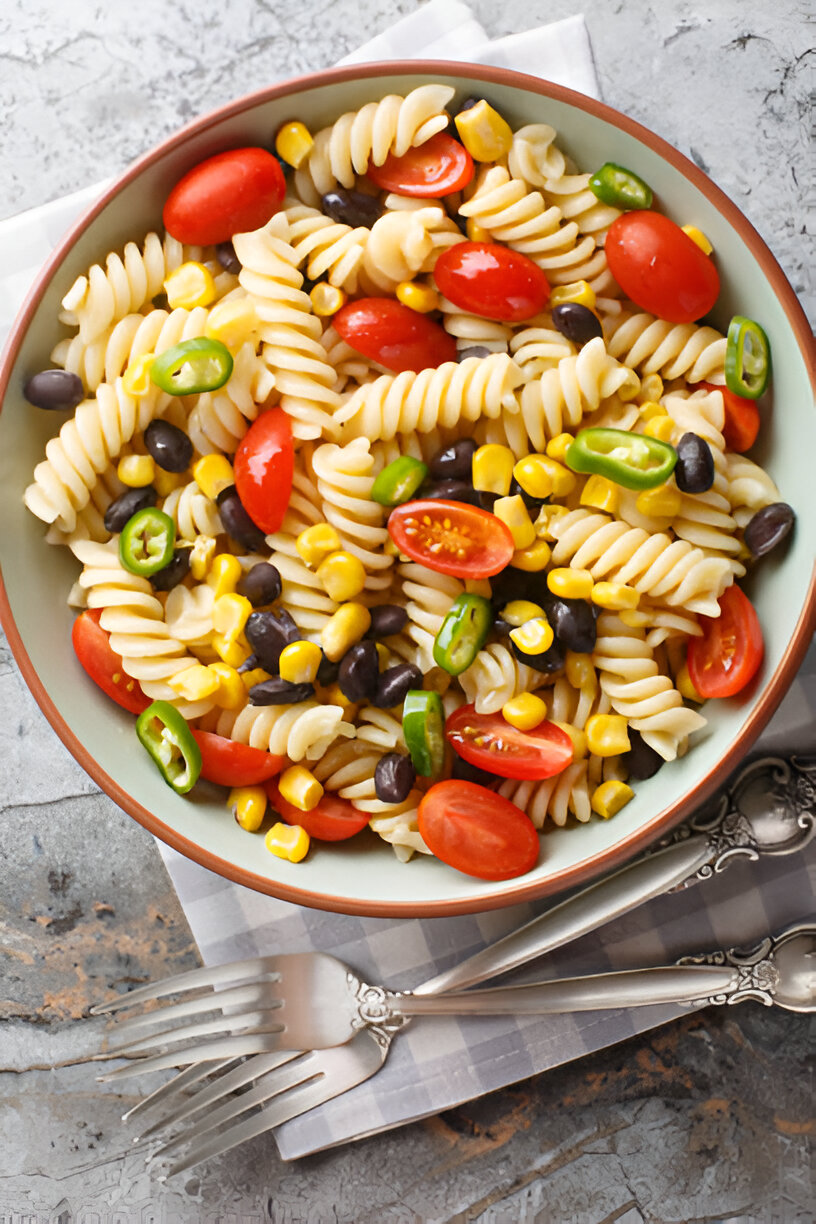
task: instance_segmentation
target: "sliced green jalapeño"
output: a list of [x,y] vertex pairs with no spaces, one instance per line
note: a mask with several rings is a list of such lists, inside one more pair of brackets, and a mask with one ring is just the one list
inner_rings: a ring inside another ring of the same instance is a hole
[[427,777],[435,777],[443,770],[446,742],[444,733],[445,717],[441,697],[434,691],[410,690],[405,699],[403,709],[403,730],[404,738],[417,774]]
[[622,210],[650,209],[653,199],[652,189],[642,179],[631,171],[614,163],[607,162],[589,179],[589,188],[601,202]]
[[433,657],[436,664],[454,676],[459,675],[471,665],[485,642],[493,620],[492,606],[489,600],[481,596],[472,594],[462,594],[454,602],[448,612],[436,637],[433,648]]
[[370,496],[373,501],[385,506],[393,506],[404,503],[412,498],[427,476],[428,468],[426,464],[411,456],[403,455],[386,466],[375,479],[372,486]]
[[648,436],[611,428],[590,428],[579,431],[574,440],[568,447],[565,456],[565,462],[574,472],[600,475],[629,490],[643,490],[663,484],[670,476],[677,461],[677,452],[670,444]]
[[133,515],[124,526],[119,536],[119,552],[122,565],[131,573],[148,578],[167,566],[173,558],[175,542],[175,524],[170,516],[154,507],[144,507]]
[[201,771],[202,761],[200,749],[183,716],[168,702],[159,700],[154,702],[137,718],[136,729],[138,738],[157,766],[165,782],[179,794],[187,793],[197,781]]
[[233,373],[233,359],[228,348],[219,340],[200,337],[182,342],[157,355],[150,368],[150,380],[162,390],[172,395],[182,396],[212,391],[224,385]]
[[743,316],[735,315],[729,324],[725,359],[725,378],[728,389],[738,396],[755,399],[762,395],[767,386],[771,369],[770,345],[766,334],[758,323]]

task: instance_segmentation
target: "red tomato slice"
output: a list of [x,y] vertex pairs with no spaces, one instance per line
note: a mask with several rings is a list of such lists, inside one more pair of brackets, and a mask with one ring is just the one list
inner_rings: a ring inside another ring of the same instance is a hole
[[139,714],[151,704],[151,699],[145,696],[138,682],[125,674],[121,656],[115,653],[110,646],[108,633],[99,625],[101,609],[84,610],[74,622],[72,629],[72,643],[78,660],[91,679],[111,698],[124,709],[134,714]]
[[368,165],[367,175],[375,185],[382,189],[413,197],[429,197],[436,198],[459,191],[472,180],[474,172],[473,160],[462,144],[444,132],[439,132],[421,145],[410,149],[400,157],[390,155],[381,166]]
[[207,781],[230,788],[260,784],[279,773],[287,759],[269,752],[236,742],[214,733],[191,729],[202,755],[201,777]]
[[266,533],[277,532],[287,509],[291,493],[294,467],[294,449],[289,419],[281,407],[273,407],[258,416],[240,443],[234,459],[235,484],[241,503],[255,524]]
[[530,731],[522,731],[509,725],[499,712],[491,714],[477,714],[473,704],[459,707],[446,721],[446,737],[456,752],[468,762],[501,777],[520,779],[544,779],[558,774],[573,762],[573,745],[568,735],[561,728],[546,720]]
[[440,499],[417,499],[396,507],[389,516],[388,529],[390,536],[401,552],[433,571],[464,578],[485,578],[496,574],[508,565],[515,550],[512,534],[507,526],[493,514],[465,503]]
[[457,360],[456,341],[438,323],[393,299],[374,297],[358,299],[344,306],[333,316],[332,323],[338,333],[355,350],[395,372],[417,371]]
[[180,242],[196,245],[208,245],[227,241],[236,233],[257,229],[262,226],[278,211],[285,195],[286,185],[281,165],[272,154],[260,147],[246,147],[223,152],[207,159],[191,169],[173,188],[164,206],[163,219],[166,230]]
[[711,310],[719,294],[719,277],[715,264],[676,223],[664,215],[651,210],[637,210],[623,214],[614,220],[608,231],[604,246],[610,271],[626,295],[641,308],[670,322],[685,323],[696,321]]
[[369,814],[354,808],[350,801],[325,792],[316,807],[308,812],[301,811],[281,796],[276,783],[269,783],[266,788],[270,801],[285,823],[303,827],[311,838],[321,841],[339,841],[349,839],[366,827],[369,821]]
[[544,272],[527,256],[495,243],[463,242],[450,247],[441,254],[434,268],[434,279],[441,293],[459,308],[484,317],[503,321],[516,322],[532,318],[543,309],[549,298],[550,287]]
[[733,696],[746,687],[758,671],[764,656],[764,645],[761,627],[755,609],[740,588],[733,584],[719,599],[720,617],[714,618],[701,616],[699,620],[703,630],[702,637],[691,637],[687,650],[687,662],[690,679],[700,695],[705,698]]
[[512,802],[480,785],[460,780],[447,780],[433,785],[421,800],[418,811],[418,829],[432,853],[448,865],[465,874],[486,880],[504,880],[524,874],[535,866],[540,848],[538,833],[529,817]]
[[748,451],[756,441],[760,427],[760,414],[755,400],[737,395],[724,386],[716,386],[710,383],[702,382],[694,386],[719,391],[723,394],[725,418],[723,433],[728,449],[742,453]]

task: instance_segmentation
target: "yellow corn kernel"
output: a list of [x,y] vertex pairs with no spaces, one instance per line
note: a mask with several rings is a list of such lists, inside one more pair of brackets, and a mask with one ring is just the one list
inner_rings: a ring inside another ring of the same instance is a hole
[[551,721],[568,735],[573,745],[573,761],[577,761],[585,759],[588,751],[587,744],[587,738],[585,732],[570,723],[553,720]]
[[580,499],[580,505],[601,509],[611,514],[615,514],[618,508],[620,497],[620,490],[618,486],[606,478],[596,474],[591,474],[588,478],[581,492]]
[[314,314],[319,317],[330,317],[340,310],[347,300],[347,294],[340,288],[325,282],[319,282],[312,289],[309,294]]
[[346,602],[328,620],[321,631],[321,644],[326,657],[332,662],[338,662],[351,647],[361,640],[372,624],[369,609],[357,602]]
[[456,115],[454,121],[460,137],[467,150],[476,161],[489,162],[497,160],[508,153],[512,145],[513,136],[511,128],[498,112],[486,100],[482,99],[474,105]]
[[216,541],[214,537],[201,534],[196,536],[190,551],[190,571],[194,579],[199,582],[203,581],[209,570],[216,548]]
[[638,512],[647,516],[672,518],[679,513],[682,505],[682,498],[679,490],[666,484],[640,491],[635,503]]
[[524,624],[525,622],[544,615],[544,611],[541,606],[533,602],[525,600],[514,600],[507,603],[502,610],[501,615],[502,619],[514,627],[518,627]]
[[219,596],[214,600],[212,613],[213,627],[216,632],[229,640],[236,640],[243,631],[247,621],[253,610],[252,605],[248,598],[232,591]]
[[488,599],[492,598],[492,589],[488,579],[481,579],[465,578],[465,593],[478,595]]
[[325,522],[316,524],[304,530],[296,537],[295,544],[298,553],[305,564],[314,569],[332,553],[341,549],[342,543],[338,534],[334,527]]
[[550,309],[562,304],[573,303],[581,304],[593,311],[596,305],[596,295],[589,283],[584,280],[554,287],[550,294],[548,305]]
[[152,483],[159,496],[163,498],[169,496],[171,492],[187,483],[189,479],[187,473],[173,473],[161,468],[157,466]]
[[660,375],[655,372],[642,377],[639,398],[641,406],[648,402],[653,403],[659,402],[664,392],[664,385],[663,380]]
[[548,457],[559,462],[563,462],[568,448],[575,439],[572,435],[566,432],[563,432],[550,439],[546,446],[546,453]]
[[526,692],[517,695],[504,704],[501,711],[505,721],[515,728],[526,731],[534,728],[546,718],[547,712],[547,707],[544,701],[533,693]]
[[353,721],[356,717],[358,709],[358,704],[353,702],[344,695],[337,682],[322,689],[321,696],[324,704],[341,706],[345,720],[349,721]]
[[215,694],[215,701],[218,706],[226,710],[238,709],[246,703],[246,690],[243,683],[242,675],[233,667],[221,661],[209,663],[208,668],[217,678],[219,686]]
[[319,802],[324,792],[322,785],[307,768],[299,765],[292,765],[279,776],[278,785],[280,793],[284,799],[303,812],[311,811]]
[[583,692],[594,692],[597,688],[597,677],[590,655],[568,651],[565,660],[565,674],[570,684]]
[[242,634],[235,638],[216,632],[212,636],[212,647],[220,659],[230,667],[238,668],[247,660],[252,653]]
[[503,522],[509,528],[516,550],[522,550],[529,547],[535,542],[536,532],[523,499],[521,495],[499,497],[493,505],[493,514]]
[[224,299],[215,304],[209,314],[205,328],[205,335],[209,338],[218,340],[234,353],[245,343],[254,339],[259,326],[259,320],[255,307],[248,298]]
[[650,625],[650,619],[648,614],[636,609],[626,609],[620,611],[619,615],[621,620],[627,627],[634,628],[642,628]]
[[541,572],[549,564],[551,557],[551,550],[549,544],[543,539],[537,539],[532,545],[525,549],[516,550],[510,563],[515,568],[530,572]]
[[275,137],[275,152],[285,162],[297,170],[310,153],[314,144],[313,138],[307,127],[301,121],[291,121],[282,125],[278,130]]
[[549,649],[553,642],[554,636],[553,630],[545,616],[541,616],[528,620],[522,626],[510,630],[510,638],[519,648],[522,652],[531,655],[543,653]]
[[622,809],[634,796],[634,791],[628,784],[615,780],[609,780],[596,787],[592,794],[591,801],[592,810],[605,819],[609,819]]
[[586,599],[590,597],[594,584],[594,579],[588,570],[567,568],[552,569],[547,576],[547,585],[552,594],[565,599]]
[[482,227],[473,217],[468,217],[466,223],[466,233],[469,240],[473,242],[481,243],[490,242],[491,238],[490,232]]
[[297,684],[314,682],[322,659],[322,651],[316,643],[306,640],[290,642],[282,651],[279,658],[279,674],[282,679]]
[[512,481],[515,460],[513,453],[508,447],[498,444],[486,444],[476,449],[472,461],[472,483],[476,490],[494,493],[504,498],[509,492]]
[[226,807],[231,811],[236,822],[242,828],[253,833],[260,829],[266,812],[267,804],[267,793],[261,785],[232,788],[229,794]]
[[288,825],[278,821],[267,833],[265,837],[265,846],[273,854],[278,857],[294,863],[301,862],[308,852],[310,845],[310,838],[305,829],[298,825]]
[[247,693],[254,686],[271,678],[270,674],[262,668],[258,667],[239,673],[243,687]]
[[595,714],[588,719],[585,728],[589,752],[594,755],[605,757],[619,755],[629,750],[631,746],[628,734],[626,718],[622,715],[606,714]]
[[207,577],[207,584],[214,588],[215,600],[226,594],[234,592],[242,576],[243,570],[237,557],[229,553],[219,553],[212,560]]
[[378,666],[380,672],[384,671],[389,665],[391,658],[391,654],[383,642],[376,642],[375,647],[378,658]]
[[331,599],[338,603],[353,599],[364,590],[366,579],[365,569],[361,561],[354,555],[346,551],[337,551],[330,554],[317,568],[316,575]]
[[513,475],[525,492],[536,498],[545,498],[550,496],[563,497],[571,493],[576,484],[576,477],[568,468],[547,455],[533,454],[523,458],[516,463],[513,470]]
[[128,487],[141,488],[151,484],[154,478],[156,465],[151,455],[131,454],[123,457],[119,462],[117,468],[117,475],[120,481]]
[[643,432],[647,436],[666,442],[671,442],[675,429],[674,421],[667,415],[661,416],[656,416],[646,422]]
[[636,400],[641,396],[641,378],[632,372],[630,381],[618,388],[617,393],[619,399],[624,402]]
[[201,457],[193,466],[192,473],[195,481],[202,493],[214,501],[222,491],[235,483],[234,471],[231,463],[224,455],[214,453]]
[[436,290],[431,285],[410,281],[403,281],[398,284],[395,291],[398,300],[411,309],[419,313],[428,313],[438,308],[439,296]]
[[215,300],[217,291],[213,276],[207,267],[197,261],[187,261],[170,273],[162,284],[171,310],[178,308],[191,310],[198,307],[207,306]]
[[553,542],[555,538],[551,529],[554,521],[568,513],[567,507],[553,503],[541,507],[534,526],[538,537],[543,540]]
[[665,417],[668,415],[665,408],[659,403],[653,400],[648,400],[640,404],[638,411],[641,418],[645,421],[650,421],[660,417]]
[[713,251],[713,247],[710,241],[704,233],[697,227],[691,224],[681,226],[684,233],[691,238],[694,243],[703,251],[705,255],[710,256]]
[[694,685],[691,679],[687,663],[684,663],[677,675],[676,680],[676,688],[684,698],[701,705],[705,700],[700,694]]
[[636,589],[626,584],[607,581],[595,583],[590,598],[595,605],[604,609],[613,611],[630,610],[636,608],[639,602],[640,594]]
[[167,682],[174,691],[185,700],[192,701],[202,700],[212,696],[217,690],[219,686],[218,677],[211,672],[208,667],[197,663],[170,677]]
[[122,377],[122,388],[129,395],[137,398],[146,395],[153,385],[150,379],[150,370],[155,359],[155,354],[151,352],[142,354],[129,363]]

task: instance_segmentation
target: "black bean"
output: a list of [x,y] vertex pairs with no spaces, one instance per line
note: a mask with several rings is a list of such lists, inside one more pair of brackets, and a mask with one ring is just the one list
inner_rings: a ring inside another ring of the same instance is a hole
[[500,611],[507,603],[519,599],[529,600],[544,606],[549,595],[545,571],[529,572],[509,566],[490,579],[492,591],[492,601],[496,610]]
[[23,393],[26,399],[33,405],[42,409],[61,411],[73,410],[84,398],[84,388],[81,380],[76,374],[60,369],[49,369],[37,373],[24,384]]
[[744,532],[744,542],[753,556],[758,557],[765,555],[780,544],[790,532],[795,522],[795,513],[788,503],[774,503],[759,510],[748,523]]
[[215,252],[219,263],[224,270],[235,275],[239,274],[242,266],[237,256],[232,242],[229,240],[216,245]]
[[527,509],[534,512],[536,516],[546,501],[546,499],[537,498],[527,493],[517,480],[513,479],[510,488],[510,496],[520,495],[522,498]]
[[217,503],[225,530],[236,541],[252,551],[256,551],[265,546],[265,536],[262,530],[256,526],[245,509],[234,485],[229,485],[218,494]]
[[603,336],[603,330],[599,318],[587,307],[579,303],[567,302],[553,308],[551,316],[554,327],[573,343],[582,346],[594,338]]
[[492,789],[497,789],[505,779],[478,767],[465,760],[454,753],[452,764],[452,777],[457,780],[463,780]]
[[260,666],[260,662],[257,655],[253,653],[242,663],[236,669],[240,674],[254,669]]
[[500,616],[494,618],[492,627],[493,631],[499,639],[504,639],[508,638],[514,626]]
[[594,649],[596,641],[596,618],[591,604],[584,599],[569,599],[553,597],[547,604],[546,614],[557,639],[562,646],[577,653],[589,653]]
[[472,473],[472,460],[478,444],[471,438],[463,438],[436,453],[429,463],[429,475],[435,480],[444,480],[453,479],[470,481]]
[[499,495],[493,492],[483,490],[478,492],[479,500],[479,507],[492,513],[496,500],[498,500]]
[[152,485],[139,488],[128,488],[108,506],[104,516],[104,528],[111,533],[116,533],[122,530],[131,517],[139,510],[156,505],[158,498],[158,493]]
[[353,190],[338,188],[323,195],[322,200],[322,211],[334,221],[354,227],[371,228],[385,210],[377,197]]
[[458,351],[457,361],[461,362],[469,358],[482,358],[492,356],[492,350],[484,346],[474,345],[462,349]]
[[714,483],[715,469],[713,456],[710,448],[703,438],[692,432],[687,432],[681,437],[676,448],[678,457],[674,470],[675,481],[681,492],[692,494],[700,494],[710,489]]
[[419,668],[409,663],[401,663],[389,668],[379,676],[376,692],[372,700],[372,704],[379,708],[389,709],[401,704],[411,689],[422,689],[423,675]]
[[534,654],[528,654],[521,650],[516,643],[511,640],[511,644],[514,655],[522,663],[536,670],[546,673],[551,673],[559,670],[564,666],[565,658],[564,648],[557,637],[547,651]]
[[474,107],[480,102],[484,100],[483,98],[476,96],[468,96],[461,104],[454,113],[458,115]]
[[630,726],[628,732],[631,747],[629,751],[622,755],[622,761],[626,768],[630,780],[645,780],[655,775],[664,764],[664,760],[659,753],[645,742],[639,732]]
[[456,501],[480,507],[481,503],[481,496],[470,483],[464,480],[448,479],[429,483],[423,486],[419,495],[423,498],[433,500],[440,499]]
[[144,433],[144,440],[148,451],[158,466],[164,470],[175,473],[184,472],[190,465],[193,455],[193,444],[189,437],[178,427],[167,421],[156,419],[149,423]]
[[374,780],[376,797],[383,803],[402,803],[408,796],[416,779],[416,772],[410,757],[401,753],[391,752],[380,758],[375,769]]
[[300,631],[290,614],[283,609],[276,611],[269,610],[250,613],[246,623],[245,632],[248,643],[257,657],[261,667],[270,672],[277,672],[280,654],[286,645],[301,638]]
[[323,654],[321,661],[319,665],[316,678],[318,683],[323,686],[328,686],[334,684],[337,680],[339,672],[339,662],[334,662],[330,660]]
[[346,653],[340,663],[337,682],[344,696],[351,702],[370,701],[376,693],[379,681],[379,656],[374,641],[364,640],[351,647]]
[[184,548],[175,551],[171,560],[167,565],[153,574],[150,579],[154,589],[161,591],[169,591],[182,582],[189,572],[190,568],[190,548]]
[[238,586],[239,593],[246,597],[255,608],[272,603],[280,596],[282,587],[281,579],[278,569],[272,564],[268,562],[261,562],[254,565],[243,577]]
[[258,706],[283,705],[290,705],[309,700],[314,696],[314,686],[310,683],[293,683],[276,676],[250,687],[249,698],[250,704]]
[[369,610],[371,617],[371,624],[366,636],[377,639],[394,635],[400,633],[407,623],[408,615],[404,607],[394,604],[373,605]]

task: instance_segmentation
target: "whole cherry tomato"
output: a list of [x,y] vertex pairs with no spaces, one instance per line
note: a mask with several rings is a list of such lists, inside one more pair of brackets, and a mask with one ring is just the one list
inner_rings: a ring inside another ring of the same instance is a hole
[[390,155],[381,166],[368,165],[367,175],[379,188],[411,197],[428,197],[437,198],[459,191],[472,180],[474,168],[471,156],[462,144],[444,132],[439,132],[421,145],[412,148],[400,157]]
[[496,574],[508,564],[515,550],[513,538],[508,527],[493,514],[465,503],[440,499],[420,499],[404,503],[393,510],[388,519],[388,533],[401,552],[435,572],[466,578],[484,578]]
[[719,599],[720,616],[715,618],[701,616],[702,636],[690,638],[687,652],[687,662],[690,679],[699,694],[705,698],[733,696],[746,687],[759,669],[764,656],[764,643],[759,620],[753,606],[739,587],[732,584]]
[[742,453],[748,451],[756,441],[760,427],[760,414],[755,400],[735,394],[726,387],[705,382],[695,385],[711,391],[720,391],[723,396],[725,418],[723,430],[723,435],[729,449]]
[[417,371],[457,360],[456,341],[438,323],[393,299],[374,297],[358,299],[343,306],[333,317],[333,325],[337,332],[352,348],[394,372]]
[[111,698],[124,709],[134,714],[141,714],[151,703],[150,698],[146,697],[137,681],[124,673],[122,657],[114,652],[109,643],[109,635],[100,625],[101,610],[94,609],[81,612],[72,625],[72,643],[78,660],[91,679]]
[[286,759],[263,750],[242,744],[211,732],[202,731],[192,728],[192,733],[201,751],[202,761],[201,777],[207,781],[227,787],[236,787],[256,785],[266,781],[281,771]]
[[290,499],[294,467],[294,448],[289,420],[282,408],[273,407],[258,416],[242,440],[235,455],[234,466],[235,484],[241,503],[256,526],[266,533],[278,531]]
[[463,242],[450,247],[441,254],[434,268],[434,278],[441,293],[456,306],[480,316],[501,321],[516,322],[531,318],[540,312],[549,300],[550,288],[544,272],[528,257],[507,247],[494,243]]
[[574,754],[572,742],[566,732],[546,719],[530,731],[523,731],[508,724],[500,713],[477,714],[473,703],[459,707],[446,721],[446,737],[458,755],[470,763],[501,777],[523,779],[541,779],[555,776],[572,763]]
[[604,246],[609,269],[624,293],[642,309],[674,323],[688,323],[698,320],[713,307],[719,293],[719,276],[713,260],[669,217],[651,210],[638,210],[625,213],[615,219],[609,229]]
[[169,234],[181,242],[194,245],[208,245],[227,241],[236,233],[253,230],[263,226],[280,207],[286,188],[283,172],[277,159],[265,149],[258,147],[244,147],[217,154],[200,163],[187,172],[171,191],[163,210],[164,225]]
[[434,855],[450,866],[468,875],[487,880],[504,880],[524,874],[534,868],[539,852],[539,837],[534,825],[522,810],[505,798],[478,784],[457,780],[448,780],[433,785],[421,800],[418,811],[419,832]]
[[329,793],[324,793],[316,807],[307,812],[300,810],[282,797],[276,783],[270,782],[266,788],[270,801],[285,823],[303,827],[311,838],[321,841],[339,841],[349,839],[365,828],[369,821],[369,814],[354,807],[350,801]]

